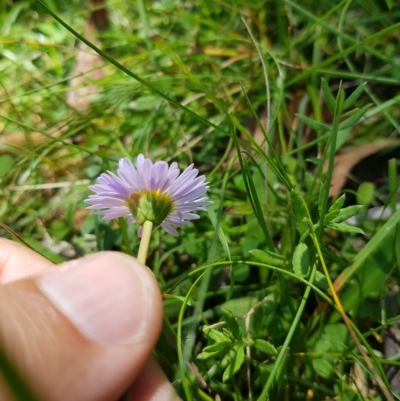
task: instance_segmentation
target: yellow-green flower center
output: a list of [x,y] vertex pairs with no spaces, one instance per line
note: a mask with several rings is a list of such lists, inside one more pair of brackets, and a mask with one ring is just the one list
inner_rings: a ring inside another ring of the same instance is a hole
[[153,222],[157,226],[161,224],[174,209],[174,202],[168,194],[162,193],[158,190],[154,192],[143,190],[137,193],[132,194],[126,203],[133,216],[138,224],[143,225],[146,220]]

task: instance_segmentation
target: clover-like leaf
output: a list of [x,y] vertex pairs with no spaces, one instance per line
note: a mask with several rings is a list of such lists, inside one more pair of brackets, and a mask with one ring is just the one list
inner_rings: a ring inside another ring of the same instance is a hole
[[299,243],[296,247],[293,256],[292,260],[293,266],[293,270],[296,275],[302,278],[307,277],[310,269],[310,260],[309,249],[305,243]]

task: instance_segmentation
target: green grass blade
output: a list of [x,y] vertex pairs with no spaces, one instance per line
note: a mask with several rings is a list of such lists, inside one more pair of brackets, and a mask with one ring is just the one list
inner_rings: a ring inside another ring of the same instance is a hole
[[160,91],[147,81],[131,71],[116,60],[100,49],[76,31],[68,24],[54,13],[42,0],[35,0],[45,8],[50,15],[76,37],[106,60],[108,61],[120,70],[137,81],[141,84],[149,89],[154,93],[161,97],[171,104],[184,111],[196,119],[208,126],[212,127],[216,130],[224,133],[228,135],[229,134],[220,127],[205,119],[199,115],[172,98]]

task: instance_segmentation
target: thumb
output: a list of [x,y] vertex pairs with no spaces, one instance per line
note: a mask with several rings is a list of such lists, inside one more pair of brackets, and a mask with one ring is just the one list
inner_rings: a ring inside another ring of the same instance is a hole
[[[161,296],[156,282],[149,269],[131,257],[120,253],[103,252],[47,269],[37,275],[0,286],[0,344],[23,376],[44,400],[108,401],[117,399],[137,376],[151,353],[160,333],[162,314]],[[0,385],[0,400],[4,393]]]

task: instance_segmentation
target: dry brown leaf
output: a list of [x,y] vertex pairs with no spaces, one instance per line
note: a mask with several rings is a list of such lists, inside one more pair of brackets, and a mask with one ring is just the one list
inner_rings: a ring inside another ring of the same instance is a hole
[[45,143],[52,140],[52,138],[56,138],[60,137],[62,133],[66,132],[68,130],[68,126],[62,123],[61,123],[56,126],[46,130],[47,136],[39,132],[35,131],[27,133],[18,131],[12,132],[4,132],[0,134],[0,149],[2,144],[8,145],[19,146],[28,146],[34,144],[40,144]]
[[49,141],[49,138],[45,136],[38,132],[32,132],[28,135],[24,132],[9,132],[1,134],[0,142],[3,143],[17,146],[18,145],[25,145],[30,142],[37,144],[43,143]]
[[350,376],[352,381],[350,385],[351,388],[355,391],[360,393],[363,397],[367,397],[369,396],[371,392],[369,388],[368,381],[363,370],[359,364],[357,363],[356,363],[352,365],[350,372]]
[[[376,153],[384,149],[394,145],[397,141],[393,139],[387,139],[385,140],[373,143],[368,143],[356,146],[351,146],[342,148],[335,157],[333,174],[331,184],[329,195],[336,199],[339,195],[353,167],[363,159]],[[325,173],[328,168],[328,161],[326,161],[323,168]]]

